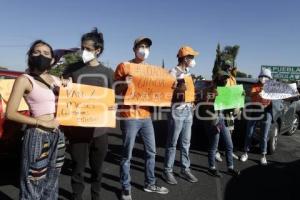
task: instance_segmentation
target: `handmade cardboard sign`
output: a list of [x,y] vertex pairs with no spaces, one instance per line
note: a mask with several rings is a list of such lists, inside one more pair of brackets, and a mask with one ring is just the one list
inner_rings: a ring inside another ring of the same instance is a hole
[[57,119],[61,125],[70,126],[93,127],[116,127],[116,118],[115,99],[114,90],[105,88],[73,83],[69,86],[65,88],[61,86],[58,100],[57,113]]
[[[3,112],[6,112],[7,103],[9,99],[15,80],[13,79],[2,79],[4,80],[0,80],[0,98],[2,98],[2,108]],[[29,109],[27,104],[24,99],[23,97],[22,99],[19,106],[18,111],[22,111],[27,110]]]
[[[174,90],[172,88],[176,80],[168,71],[160,67],[145,64],[141,64],[127,63],[129,69],[129,73],[133,78],[124,96],[124,104],[127,105],[153,106],[163,107],[164,106],[171,106],[171,103]],[[185,81],[188,89],[185,94],[186,102],[190,102],[194,101],[195,95],[194,90],[194,86],[193,81],[191,77],[185,77]]]
[[160,67],[152,66],[154,65],[140,64],[128,63],[129,73],[133,78],[131,83],[130,83],[128,88],[124,97],[124,104],[127,105],[153,106],[170,106],[172,98],[173,92],[172,87],[176,79],[168,73],[168,71]]
[[280,82],[273,80],[269,80],[271,81],[267,81],[264,85],[263,90],[261,93],[261,97],[264,99],[272,100],[285,99],[297,96],[299,96],[299,92],[298,92],[296,83],[292,84],[288,84]]

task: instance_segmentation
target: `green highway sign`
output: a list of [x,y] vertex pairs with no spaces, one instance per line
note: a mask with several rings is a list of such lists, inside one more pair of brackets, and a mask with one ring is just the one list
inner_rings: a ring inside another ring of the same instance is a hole
[[261,68],[266,68],[270,69],[272,73],[273,79],[278,79],[288,81],[295,81],[300,80],[300,66],[274,66],[262,65]]

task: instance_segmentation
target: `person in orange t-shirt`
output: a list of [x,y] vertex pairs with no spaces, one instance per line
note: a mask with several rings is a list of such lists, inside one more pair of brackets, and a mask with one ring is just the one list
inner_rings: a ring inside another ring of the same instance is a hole
[[261,72],[259,76],[259,82],[255,84],[252,86],[250,94],[251,98],[251,102],[260,104],[263,108],[265,110],[261,113],[257,113],[262,115],[256,116],[251,116],[251,118],[261,118],[259,116],[263,116],[263,118],[259,120],[251,119],[248,120],[247,125],[247,129],[244,148],[245,152],[241,157],[240,160],[245,163],[248,159],[248,155],[247,153],[250,149],[252,136],[254,132],[256,124],[260,120],[262,124],[261,131],[262,136],[261,138],[260,145],[262,157],[261,156],[260,163],[263,165],[267,165],[267,161],[266,157],[267,151],[267,147],[268,135],[271,124],[272,118],[272,104],[270,100],[263,99],[261,96],[261,93],[263,89],[265,82],[271,79],[272,79],[271,71],[268,69],[262,68]]
[[[155,135],[150,113],[150,107],[146,106],[130,105],[120,105],[119,108],[118,114],[121,118],[120,125],[123,137],[122,153],[120,171],[120,180],[122,187],[122,191],[121,200],[131,200],[131,190],[130,163],[135,140],[138,134],[142,137],[144,143],[145,153],[145,181],[144,192],[153,192],[161,194],[166,194],[169,192],[167,188],[158,186],[156,183],[155,172],[155,158],[156,152]],[[132,77],[129,72],[129,63],[144,64],[149,54],[152,41],[148,38],[144,37],[140,37],[135,40],[133,50],[135,54],[135,58],[127,62],[119,63],[115,72],[115,81],[124,82],[120,84],[116,84],[116,94],[121,96],[125,94],[129,84],[132,80]]]

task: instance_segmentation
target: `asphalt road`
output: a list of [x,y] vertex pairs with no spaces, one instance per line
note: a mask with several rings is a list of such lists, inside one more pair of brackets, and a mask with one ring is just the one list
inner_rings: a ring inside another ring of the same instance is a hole
[[[191,154],[190,154],[192,163],[191,167],[194,173],[199,179],[199,183],[189,183],[177,176],[178,185],[172,186],[165,184],[160,177],[163,169],[165,134],[166,136],[166,126],[156,126],[157,149],[156,166],[156,172],[158,179],[158,183],[167,187],[170,189],[170,193],[166,195],[147,193],[143,191],[144,175],[143,146],[140,140],[137,140],[133,155],[131,170],[133,188],[132,193],[134,200],[163,200],[167,199],[174,200],[248,200],[272,199],[296,200],[300,200],[300,191],[298,188],[300,184],[300,134],[299,130],[294,136],[288,136],[282,135],[279,140],[278,148],[277,152],[273,155],[268,156],[269,162],[269,166],[263,167],[258,165],[259,157],[256,153],[251,153],[249,162],[243,163],[235,160],[235,166],[243,171],[238,178],[233,178],[226,174],[226,162],[218,163],[219,168],[224,175],[222,179],[214,178],[207,174],[207,153],[205,145],[206,143],[205,139],[198,137],[203,130],[194,129],[192,141]],[[102,196],[104,200],[118,200],[120,195],[119,172],[119,167],[121,147],[121,136],[119,132],[110,133],[109,142],[109,152],[105,162],[102,187]],[[18,166],[14,160],[2,159],[0,162],[0,200],[13,200],[18,199]],[[71,162],[68,155],[64,166],[60,180],[60,199],[65,200],[71,199],[70,175],[70,168]],[[86,189],[84,195],[84,199],[90,199],[89,192],[89,166],[86,167]],[[179,163],[175,162],[175,172],[179,172]],[[177,162],[179,159],[179,152],[177,152]],[[240,155],[241,151],[236,153]]]

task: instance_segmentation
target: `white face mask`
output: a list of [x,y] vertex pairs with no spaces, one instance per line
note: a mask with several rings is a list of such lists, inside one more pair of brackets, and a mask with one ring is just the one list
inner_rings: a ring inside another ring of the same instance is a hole
[[190,68],[194,68],[196,66],[196,62],[195,59],[191,59],[189,62],[188,68],[189,67]]
[[259,80],[262,84],[265,84],[267,80],[268,82],[269,78],[265,77],[260,77]]
[[83,50],[82,55],[82,59],[84,63],[90,62],[91,60],[95,59],[95,54],[89,51],[85,50]]
[[149,49],[145,48],[139,48],[136,54],[139,59],[144,60],[148,58],[150,52]]

